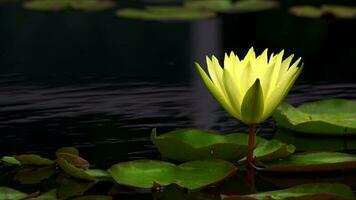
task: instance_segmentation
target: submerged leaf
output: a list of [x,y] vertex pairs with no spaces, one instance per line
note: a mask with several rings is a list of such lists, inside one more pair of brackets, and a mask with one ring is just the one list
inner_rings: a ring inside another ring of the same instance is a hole
[[88,190],[93,187],[96,183],[95,181],[87,182],[79,181],[75,179],[70,178],[68,179],[63,179],[65,180],[61,182],[61,186],[57,189],[57,194],[60,200],[61,199],[67,199],[70,197],[79,196],[77,195],[82,195]]
[[14,178],[15,180],[20,182],[22,184],[37,184],[46,179],[50,177],[55,173],[55,169],[53,168],[45,167],[47,168],[27,168],[19,170],[16,174]]
[[273,115],[273,116],[277,123],[277,125],[285,128],[300,132],[325,135],[356,135],[356,101],[343,99],[330,99],[326,100],[322,100],[314,102],[306,103],[296,108],[286,103],[282,103],[276,110]]
[[166,186],[171,184],[175,184],[190,189],[196,189],[219,182],[235,174],[236,170],[235,166],[228,162],[220,160],[207,160],[187,162],[177,166],[168,162],[149,160],[137,160],[113,165],[108,171],[117,183],[124,185],[141,188],[153,188],[159,186]]

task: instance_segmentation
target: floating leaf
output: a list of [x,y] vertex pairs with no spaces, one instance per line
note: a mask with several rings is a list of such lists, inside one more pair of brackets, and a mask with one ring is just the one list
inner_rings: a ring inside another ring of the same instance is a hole
[[317,18],[321,17],[323,13],[322,12],[320,8],[312,6],[306,5],[308,6],[295,6],[290,8],[289,11],[291,13],[295,15],[300,17]]
[[200,11],[188,9],[181,7],[170,7],[160,6],[157,6],[153,7],[148,7],[144,9],[126,9],[118,10],[116,13],[118,16],[123,17],[135,19],[154,20],[192,20],[210,18],[215,16],[216,15],[212,12],[204,11]]
[[35,1],[30,1],[26,2],[23,4],[24,8],[32,10],[47,11],[57,11],[65,9],[68,7],[68,4],[66,0],[33,0]]
[[102,10],[114,7],[115,3],[111,1],[107,0],[34,0],[32,1],[28,1],[23,4],[24,8],[32,10],[45,11],[59,11],[72,8],[73,9],[83,10],[88,11],[95,11]]
[[65,160],[72,165],[73,165],[80,168],[87,169],[89,166],[89,162],[84,159],[76,155],[68,153],[58,153],[56,154],[58,158],[61,158]]
[[108,170],[111,175],[117,183],[124,185],[142,188],[151,188],[159,186],[166,186],[170,184],[175,184],[190,189],[196,189],[219,182],[235,174],[236,170],[235,166],[228,162],[220,160],[209,160],[188,162],[177,166],[168,162],[149,160],[136,160],[138,161],[133,161],[121,163],[114,165]]
[[296,108],[286,103],[282,103],[276,110],[273,115],[273,116],[277,123],[277,125],[286,128],[296,131],[306,133],[320,134],[331,135],[356,135],[356,101],[341,99],[328,99],[304,104]]
[[89,11],[96,11],[105,10],[111,8],[115,6],[115,3],[111,1],[105,0],[72,0],[71,3],[71,7],[74,9]]
[[111,176],[107,171],[99,169],[89,169],[84,171],[86,172],[86,173],[91,176],[96,178],[96,180],[101,181],[112,181],[112,177]]
[[345,200],[353,200],[356,198],[352,191],[348,186],[340,184],[325,184],[321,183],[319,184],[306,184],[286,189],[274,191],[264,192],[249,195],[237,196],[232,196],[223,198],[223,200],[241,200],[245,199],[252,200],[257,200],[276,199],[280,200],[295,199],[301,199],[310,200],[314,199]]
[[279,6],[278,2],[274,1],[266,0],[257,0],[239,1],[235,2],[237,3],[232,3],[232,1],[228,0],[198,0],[196,1],[189,1],[185,3],[185,7],[192,9],[205,10],[217,12],[227,12],[231,13],[232,12],[237,13],[254,12],[272,9]]
[[14,179],[22,184],[37,184],[46,179],[50,177],[55,173],[55,169],[46,167],[47,168],[25,168],[18,171],[15,176]]
[[293,14],[300,17],[317,18],[327,15],[331,15],[337,18],[346,19],[351,19],[356,17],[356,7],[349,6],[333,5],[329,5],[325,4],[327,5],[322,5],[321,7],[307,6],[309,5],[301,6],[295,6],[290,8],[289,11]]
[[308,172],[306,171],[315,172],[325,171],[340,170],[352,170],[356,169],[356,155],[334,152],[311,152],[307,153],[300,153],[294,154],[286,158],[279,160],[267,162],[263,163],[263,168],[258,169],[265,172]]
[[57,191],[58,190],[54,189],[52,190],[51,190],[35,198],[30,199],[32,200],[53,200],[57,199]]
[[61,147],[63,148],[59,148],[56,152],[56,154],[61,153],[66,153],[75,155],[79,156],[79,152],[77,148],[73,147]]
[[153,199],[162,200],[222,200],[219,196],[211,194],[207,194],[203,192],[188,192],[183,188],[180,187],[175,184],[174,184],[167,186],[164,190],[158,191],[153,193]]
[[110,196],[98,195],[88,195],[80,197],[79,197],[72,199],[75,200],[110,200],[114,199]]
[[[196,129],[185,129],[177,130],[158,136],[154,128],[151,135],[151,139],[162,155],[167,158],[182,161],[186,161],[204,159],[220,159],[232,161],[238,161],[247,155],[251,148],[248,145],[248,134],[236,133],[225,135],[219,135],[211,131]],[[260,160],[271,160],[287,156],[295,151],[293,145],[287,145],[276,140],[268,141],[260,137],[256,137],[256,148],[253,154]],[[177,151],[176,147],[180,147],[180,151]]]
[[55,164],[55,162],[49,159],[41,157],[41,156],[33,154],[26,154],[22,155],[15,156],[13,157],[21,163],[21,164],[26,165],[39,165],[37,166],[46,165],[50,165]]
[[5,156],[1,158],[1,161],[11,165],[21,165],[21,163],[13,157],[11,156]]
[[74,179],[70,178],[68,178],[61,182],[61,186],[57,189],[57,194],[60,200],[61,199],[68,199],[69,197],[73,197],[77,196],[82,195],[88,190],[93,187],[96,183],[97,182],[91,181],[93,182],[88,182],[78,181]]
[[288,129],[282,128],[278,128],[273,138],[286,143],[292,144],[296,147],[296,151],[341,151],[356,150],[356,138],[350,137],[341,137],[327,136],[319,137],[314,135],[298,134],[298,132],[295,132]]
[[338,18],[350,19],[351,18],[356,18],[356,7],[347,6],[335,5],[322,5],[321,9],[324,14],[326,14],[328,13],[333,15],[337,17]]
[[0,187],[0,199],[3,200],[17,200],[22,199],[28,197],[28,194],[20,192],[14,189],[6,187]]
[[96,180],[95,177],[90,176],[84,169],[78,168],[73,165],[64,159],[62,158],[58,158],[57,161],[58,164],[62,169],[64,171],[68,174],[76,178],[77,178],[90,181],[94,181]]

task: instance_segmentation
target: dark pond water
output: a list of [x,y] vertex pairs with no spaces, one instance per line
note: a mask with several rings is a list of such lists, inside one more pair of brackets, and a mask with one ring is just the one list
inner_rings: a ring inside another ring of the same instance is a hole
[[[356,67],[355,20],[313,19],[298,18],[285,13],[284,9],[259,13],[238,15],[223,15],[218,18],[191,22],[150,22],[120,19],[114,16],[111,11],[92,13],[69,11],[54,13],[24,11],[18,4],[0,4],[0,156],[28,153],[35,153],[52,158],[56,149],[65,146],[76,146],[84,157],[96,167],[107,168],[118,162],[143,158],[160,159],[159,153],[151,143],[149,137],[151,130],[156,127],[160,133],[174,129],[192,127],[212,129],[222,133],[246,131],[246,127],[230,117],[217,104],[207,91],[194,68],[193,61],[199,61],[203,63],[205,55],[215,54],[221,57],[225,51],[235,50],[242,56],[252,44],[259,52],[267,46],[272,52],[284,48],[288,54],[293,53],[304,58],[305,70],[286,100],[296,105],[309,101],[327,98],[341,98],[356,99]],[[293,177],[282,177],[289,180],[273,182],[276,176],[267,180],[261,179],[257,186],[258,190],[287,187],[293,184]],[[258,134],[267,138],[272,138],[275,131],[274,121],[270,119],[258,127]],[[345,181],[340,173],[332,176],[340,178],[341,182],[355,182],[355,174],[346,175]],[[152,194],[126,196],[125,199],[152,199]],[[6,181],[0,183],[13,184]]]

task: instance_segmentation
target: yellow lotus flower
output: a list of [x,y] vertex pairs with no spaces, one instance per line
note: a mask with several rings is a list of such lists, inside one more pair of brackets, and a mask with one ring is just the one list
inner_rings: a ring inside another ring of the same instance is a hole
[[301,71],[303,67],[298,67],[301,57],[291,65],[293,54],[284,60],[283,59],[284,50],[276,55],[272,54],[268,60],[267,49],[260,55],[256,57],[253,47],[248,52],[244,59],[240,60],[238,56],[231,52],[230,57],[225,53],[224,68],[220,65],[218,59],[214,56],[206,58],[209,77],[197,62],[196,66],[206,86],[214,97],[229,114],[247,124],[257,124],[267,119],[288,93]]

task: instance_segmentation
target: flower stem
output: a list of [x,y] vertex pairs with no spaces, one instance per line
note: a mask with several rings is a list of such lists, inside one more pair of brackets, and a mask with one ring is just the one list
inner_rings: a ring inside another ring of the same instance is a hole
[[[251,124],[249,127],[249,139],[248,144],[251,149],[254,147],[255,143],[256,126],[256,124]],[[247,155],[247,160],[249,167],[252,167],[253,157],[253,150],[251,150]]]

